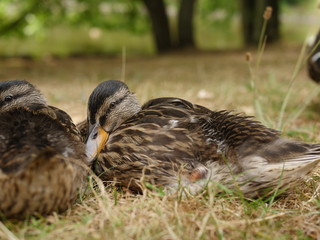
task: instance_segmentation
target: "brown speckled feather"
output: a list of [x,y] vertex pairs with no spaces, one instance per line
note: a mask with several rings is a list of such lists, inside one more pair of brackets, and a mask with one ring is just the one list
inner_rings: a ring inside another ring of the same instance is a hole
[[[250,117],[228,111],[212,111],[206,108],[178,98],[160,98],[149,101],[139,111],[110,132],[109,139],[100,153],[94,166],[94,171],[105,181],[115,181],[119,184],[137,192],[145,182],[164,187],[170,192],[185,186],[192,193],[197,193],[210,182],[215,182],[234,189],[240,189],[246,197],[255,197],[271,192],[278,186],[291,186],[301,177],[310,172],[320,159],[320,144],[308,144],[280,138],[279,132],[264,126]],[[118,109],[124,109],[123,105]],[[97,95],[101,92],[93,93]]]
[[34,104],[30,103],[22,106],[18,104],[6,109],[0,109],[0,215],[9,218],[23,218],[31,215],[40,214],[48,214],[54,211],[62,211],[68,208],[75,199],[84,182],[87,174],[85,158],[85,146],[77,129],[68,115],[61,110],[44,104],[40,104],[36,101]]
[[[202,166],[206,167],[215,162],[220,166],[226,166],[225,159],[227,158],[230,164],[234,164],[234,174],[240,173],[243,169],[240,161],[246,157],[256,153],[265,145],[279,139],[279,133],[272,129],[267,128],[249,117],[226,111],[214,112],[180,99],[172,98],[162,98],[146,103],[140,112],[123,124],[111,134],[107,144],[100,155],[98,161],[100,167],[95,168],[98,174],[105,181],[115,180],[126,186],[130,185],[130,189],[139,190],[140,179],[159,186],[166,186],[176,182],[179,177],[177,173],[182,171],[187,180],[197,167]],[[268,152],[267,155],[275,154],[272,158],[265,157],[269,162],[280,161],[284,151],[289,152],[290,144],[287,149],[275,150],[274,153]],[[295,145],[292,150],[298,151]]]
[[88,125],[87,120],[85,120],[81,122],[77,124],[76,123],[76,127],[78,131],[79,132],[83,142],[85,142],[88,134]]

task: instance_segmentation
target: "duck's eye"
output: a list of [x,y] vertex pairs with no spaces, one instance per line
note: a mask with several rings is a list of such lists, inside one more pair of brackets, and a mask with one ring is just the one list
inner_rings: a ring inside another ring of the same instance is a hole
[[9,95],[5,97],[4,100],[6,102],[10,102],[13,98],[13,96],[11,95]]
[[109,106],[110,109],[115,107],[116,103],[115,102],[111,102]]

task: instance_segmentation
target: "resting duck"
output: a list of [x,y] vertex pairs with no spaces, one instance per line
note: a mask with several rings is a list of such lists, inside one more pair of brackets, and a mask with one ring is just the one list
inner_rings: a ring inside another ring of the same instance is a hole
[[85,146],[78,131],[69,116],[60,109],[48,105],[39,91],[29,82],[20,80],[0,82],[0,207],[0,216],[7,218],[24,218],[31,215],[48,214],[54,211],[62,211],[68,208],[77,195],[80,188],[85,181],[86,172],[85,151]]
[[161,98],[150,100],[141,107],[134,95],[123,82],[111,80],[103,82],[96,87],[89,98],[87,123],[81,122],[82,133],[87,132],[87,155],[90,161],[96,160],[94,166],[94,171],[106,182],[112,181],[133,191],[140,191],[145,183],[164,188],[169,193],[182,190],[195,194],[202,190],[209,182],[218,183],[232,189],[239,190],[247,197],[257,197],[269,194],[279,187],[290,187],[299,179],[310,172],[319,163],[320,155],[320,144],[310,144],[287,139],[281,138],[278,131],[266,127],[249,117],[228,111],[212,111],[206,108],[178,98]]
[[314,52],[311,52],[311,56],[309,57],[307,65],[308,65],[308,71],[310,78],[314,80],[315,82],[320,83],[320,32],[319,32],[316,37],[309,50]]

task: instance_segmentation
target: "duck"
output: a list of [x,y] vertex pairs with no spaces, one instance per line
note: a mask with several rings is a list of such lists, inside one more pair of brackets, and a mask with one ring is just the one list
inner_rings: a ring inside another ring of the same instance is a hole
[[317,35],[315,37],[312,42],[309,46],[310,51],[309,52],[310,55],[307,62],[307,66],[309,77],[317,83],[320,83],[320,30]]
[[142,192],[145,188],[157,189],[171,194],[180,193],[195,195],[204,191],[210,186],[215,186],[218,192],[226,188],[238,193],[245,197],[254,198],[268,196],[280,189],[284,191],[294,186],[317,166],[320,160],[320,144],[306,143],[282,137],[279,131],[266,127],[252,117],[233,111],[223,110],[215,111],[179,98],[171,97],[163,97],[150,100],[141,106],[136,97],[124,82],[113,80],[109,80],[101,83],[94,89],[88,100],[87,117],[79,126],[84,136],[88,161],[92,164],[92,169],[103,181],[106,185],[113,184],[137,193]]
[[46,100],[38,89],[28,81],[22,80],[0,81],[0,198],[0,217],[6,219],[23,219],[33,216],[46,215],[56,212],[62,212],[69,208],[85,186],[87,173],[87,165],[85,150],[85,145],[82,140],[81,136],[71,118],[66,112],[47,104]]

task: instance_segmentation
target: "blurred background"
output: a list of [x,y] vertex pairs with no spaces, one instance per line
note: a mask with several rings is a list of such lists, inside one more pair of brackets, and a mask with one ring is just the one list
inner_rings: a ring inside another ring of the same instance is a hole
[[[235,109],[253,115],[271,127],[300,129],[287,131],[288,135],[302,135],[310,140],[318,137],[314,130],[318,127],[319,109],[318,86],[307,77],[304,61],[299,61],[303,44],[308,37],[317,33],[320,27],[320,12],[318,0],[184,0],[48,0],[44,1],[32,0],[0,0],[0,80],[24,79],[36,84],[48,99],[49,103],[65,110],[78,122],[86,117],[86,105],[88,97],[95,86],[103,80],[114,79],[124,80],[137,95],[142,103],[151,98],[163,96],[176,96],[215,109]],[[267,6],[272,6],[272,16],[266,16],[265,10]],[[266,46],[261,48],[263,41],[266,40]],[[245,59],[245,52],[251,53]],[[282,110],[283,116],[278,116]]]
[[299,43],[305,39],[307,35],[316,32],[319,26],[319,13],[316,0],[235,0],[231,1],[217,0],[99,0],[49,0],[45,1],[29,0],[0,0],[0,56],[20,56],[34,58],[41,58],[51,56],[59,57],[76,56],[109,56],[120,55],[124,46],[128,55],[148,55],[186,48],[191,48],[204,50],[221,49],[240,49],[246,46],[257,45],[263,22],[262,16],[266,6],[273,6],[273,16],[269,22],[267,30],[268,41],[273,43],[294,44]]

